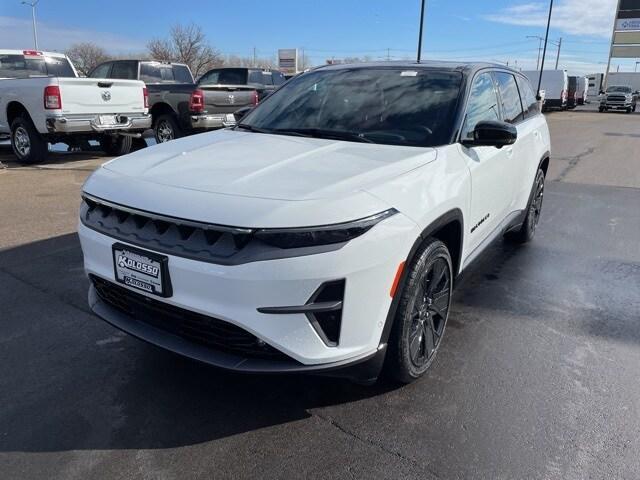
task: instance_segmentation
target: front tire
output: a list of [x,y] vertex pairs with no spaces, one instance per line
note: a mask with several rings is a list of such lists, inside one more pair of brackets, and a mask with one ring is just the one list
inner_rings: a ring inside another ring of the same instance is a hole
[[22,163],[29,164],[40,162],[45,160],[48,154],[48,143],[44,140],[28,117],[19,116],[12,121],[11,126],[11,145],[14,153],[18,161]]
[[434,238],[429,238],[411,262],[404,287],[390,336],[387,363],[387,373],[400,383],[411,383],[424,374],[432,363],[440,345],[445,329],[450,307],[453,283],[452,278],[453,273],[451,256],[445,244]]
[[155,139],[158,144],[167,142],[182,137],[182,132],[174,116],[170,114],[166,114],[158,117],[154,125],[154,135]]
[[119,135],[115,136],[111,135],[104,135],[100,140],[101,149],[109,156],[120,156],[128,154],[131,150],[132,146],[132,137]]
[[527,207],[527,213],[524,221],[521,227],[517,230],[509,232],[505,235],[506,239],[515,243],[523,244],[532,240],[534,236],[540,217],[544,195],[544,189],[545,175],[543,169],[538,169],[535,179],[531,198]]

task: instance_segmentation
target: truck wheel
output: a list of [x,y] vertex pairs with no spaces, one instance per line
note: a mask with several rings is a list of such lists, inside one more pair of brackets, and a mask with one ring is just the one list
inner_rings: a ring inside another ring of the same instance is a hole
[[539,169],[537,173],[532,192],[531,198],[527,207],[527,213],[524,221],[522,225],[518,230],[507,232],[504,239],[521,244],[526,243],[533,239],[540,216],[543,202],[545,175],[543,170]]
[[154,133],[155,139],[157,144],[163,143],[182,137],[182,132],[173,115],[169,114],[165,114],[158,117],[154,125]]
[[119,135],[104,135],[100,140],[101,149],[109,156],[120,156],[128,154],[131,150],[132,144],[132,137]]
[[34,163],[44,161],[48,154],[48,144],[38,132],[32,122],[28,117],[19,116],[11,123],[11,145],[14,153],[18,161],[22,163]]
[[402,294],[390,336],[386,368],[388,374],[401,383],[410,383],[423,375],[433,362],[443,336],[449,313],[452,293],[452,261],[447,247],[441,241],[430,237],[411,262],[403,291],[397,293]]

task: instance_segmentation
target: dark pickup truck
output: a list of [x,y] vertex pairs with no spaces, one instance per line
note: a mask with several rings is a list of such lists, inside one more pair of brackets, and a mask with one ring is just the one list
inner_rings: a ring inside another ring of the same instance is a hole
[[268,69],[235,67],[222,67],[213,69],[204,74],[197,82],[197,88],[202,95],[202,113],[198,116],[192,116],[192,126],[206,129],[217,128],[235,123],[233,113],[239,109],[249,106],[254,106],[286,81],[285,77],[280,71]]
[[285,81],[284,75],[276,70],[228,67],[213,69],[205,73],[196,84],[187,65],[177,63],[141,60],[115,60],[103,63],[94,68],[89,76],[93,78],[142,80],[146,84],[149,98],[149,111],[152,116],[152,126],[157,143],[162,143],[192,133],[231,126],[235,124],[234,112],[243,107],[255,105]]

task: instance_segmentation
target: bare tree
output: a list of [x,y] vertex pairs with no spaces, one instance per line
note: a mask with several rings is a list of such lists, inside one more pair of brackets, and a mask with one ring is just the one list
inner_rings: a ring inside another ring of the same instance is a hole
[[172,27],[168,39],[155,39],[148,43],[147,48],[151,57],[158,60],[178,62],[187,64],[196,78],[212,68],[223,64],[223,58],[219,51],[207,43],[206,37],[201,27],[194,24],[184,25],[177,24]]
[[225,58],[224,64],[228,66],[243,67],[273,68],[277,68],[277,62],[275,57],[256,57],[255,59],[251,56],[246,57],[235,55],[230,55]]
[[64,53],[69,57],[81,76],[86,76],[100,63],[110,60],[112,57],[101,47],[89,42],[75,43]]

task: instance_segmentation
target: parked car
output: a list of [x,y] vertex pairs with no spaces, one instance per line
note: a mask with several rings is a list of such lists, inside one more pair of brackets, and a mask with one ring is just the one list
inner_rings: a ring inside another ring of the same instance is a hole
[[639,92],[637,91],[634,92],[630,86],[621,85],[613,86],[609,86],[606,91],[601,96],[599,111],[601,112],[605,112],[609,110],[624,110],[628,113],[635,112],[636,110]]
[[196,85],[188,65],[170,62],[162,62],[150,60],[116,60],[103,63],[94,68],[89,76],[93,78],[122,79],[134,79],[144,81],[147,87],[149,96],[149,110],[152,117],[152,126],[156,142],[161,143],[178,138],[194,131],[191,116],[199,113],[193,110]]
[[197,82],[197,91],[200,96],[200,113],[192,118],[193,127],[205,129],[227,127],[235,124],[234,112],[248,106],[255,106],[286,81],[283,74],[276,70],[268,70],[252,68],[226,67],[212,69],[203,75]]
[[[567,108],[569,85],[569,80],[566,71],[560,70],[543,70],[541,87],[546,93],[544,107],[545,111],[551,109],[558,109],[563,110]],[[522,73],[529,79],[535,91],[538,85],[540,71],[523,71]]]
[[583,105],[588,103],[587,99],[589,84],[589,79],[586,77],[577,77],[578,85],[576,93],[576,101],[577,105]]
[[85,268],[91,282],[89,298],[91,310],[117,328],[166,349],[215,366],[246,372],[304,372],[346,376],[366,383],[374,381],[385,361],[392,376],[405,383],[420,377],[432,363],[445,332],[456,278],[496,240],[503,236],[520,243],[533,239],[541,212],[551,144],[548,128],[527,78],[510,68],[489,64],[384,62],[359,65],[328,65],[292,79],[247,114],[234,128],[182,139],[112,161],[95,171],[84,185],[79,228]]
[[72,145],[90,140],[98,140],[103,150],[111,155],[123,155],[130,151],[133,137],[151,126],[151,118],[148,112],[148,100],[146,88],[142,82],[125,80],[102,81],[98,79],[78,78],[75,68],[66,56],[58,53],[27,50],[0,50],[0,134],[9,133],[13,150],[18,160],[27,164],[44,160],[48,152],[48,143],[64,142]]
[[569,76],[568,79],[567,108],[569,109],[573,109],[577,106],[578,76]]

